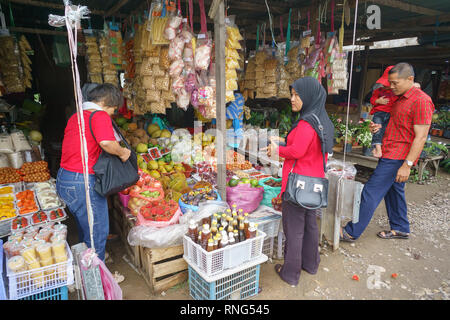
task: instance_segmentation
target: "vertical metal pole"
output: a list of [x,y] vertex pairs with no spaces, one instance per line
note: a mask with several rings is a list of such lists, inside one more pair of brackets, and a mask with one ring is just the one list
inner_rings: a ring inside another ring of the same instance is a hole
[[224,1],[220,1],[214,17],[215,51],[215,64],[216,86],[216,125],[218,133],[216,143],[217,171],[217,187],[220,195],[223,200],[226,201],[226,120],[225,97],[225,14]]

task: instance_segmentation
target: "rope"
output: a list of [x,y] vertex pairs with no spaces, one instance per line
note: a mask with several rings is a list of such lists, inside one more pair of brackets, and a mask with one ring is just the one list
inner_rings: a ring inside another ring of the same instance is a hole
[[89,160],[85,132],[85,125],[84,116],[82,108],[82,94],[80,84],[80,78],[76,59],[77,57],[77,30],[80,25],[81,19],[86,19],[89,12],[86,6],[71,6],[70,1],[64,0],[65,8],[65,16],[63,17],[53,15],[49,15],[49,24],[53,26],[58,27],[65,25],[68,32],[68,42],[70,51],[75,101],[78,115],[77,118],[81,142],[80,149],[82,160],[84,181],[85,185],[86,203],[89,227],[90,231],[91,247],[95,252],[93,233],[94,220],[90,198],[89,178],[88,167]]

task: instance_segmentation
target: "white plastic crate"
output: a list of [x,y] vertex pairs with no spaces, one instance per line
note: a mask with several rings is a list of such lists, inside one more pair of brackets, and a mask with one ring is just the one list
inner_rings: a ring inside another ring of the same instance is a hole
[[284,248],[286,239],[284,233],[281,231],[280,231],[275,239],[276,247],[276,256],[278,259],[282,259],[284,256]]
[[215,275],[225,270],[233,268],[251,260],[260,257],[262,254],[263,244],[266,234],[258,229],[258,235],[254,238],[249,239],[224,248],[208,252],[199,245],[195,243],[185,234],[183,238],[184,254],[184,259],[189,263],[197,267],[208,276]]
[[267,260],[267,256],[261,255],[259,258],[246,263],[236,268],[230,269],[215,276],[209,277],[200,271],[197,267],[190,264],[188,268],[189,276],[189,283],[190,295],[196,300],[243,300],[257,295],[259,291],[260,265]]
[[15,273],[7,267],[7,274],[9,281],[9,300],[16,300],[46,291],[57,288],[70,285],[74,283],[73,262],[73,255],[66,241],[66,249],[68,256],[68,260],[64,262],[58,263],[52,265],[18,273]]
[[252,218],[250,217],[249,221],[258,224],[258,231],[261,231],[265,233],[267,237],[276,237],[278,234],[280,228],[281,220],[281,215],[274,215],[265,217],[257,218]]
[[274,237],[266,237],[264,241],[263,246],[262,252],[263,254],[268,256],[269,260],[272,261],[273,254],[274,248]]

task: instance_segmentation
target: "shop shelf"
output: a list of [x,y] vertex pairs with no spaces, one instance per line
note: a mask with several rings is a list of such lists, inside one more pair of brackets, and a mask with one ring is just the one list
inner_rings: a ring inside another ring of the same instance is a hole
[[267,260],[267,256],[263,255],[260,258],[244,264],[239,267],[221,273],[214,277],[210,277],[201,272],[197,267],[190,264],[188,268],[189,274],[189,288],[191,297],[196,300],[244,300],[257,295],[259,290],[260,266],[263,263]]
[[74,283],[73,262],[73,255],[67,243],[66,244],[66,249],[68,256],[68,260],[64,262],[58,263],[48,266],[16,273],[12,271],[7,267],[7,272],[9,292],[9,300],[16,300],[42,293],[49,290],[70,285]]
[[62,286],[64,287],[60,287],[52,289],[39,293],[20,299],[21,300],[68,300],[68,290],[67,286]]
[[263,231],[258,231],[258,235],[254,238],[249,239],[224,248],[208,252],[199,245],[195,243],[185,234],[183,238],[184,254],[184,259],[189,263],[196,266],[208,276],[215,275],[225,270],[237,267],[246,262],[259,258],[262,254],[263,244],[266,235]]

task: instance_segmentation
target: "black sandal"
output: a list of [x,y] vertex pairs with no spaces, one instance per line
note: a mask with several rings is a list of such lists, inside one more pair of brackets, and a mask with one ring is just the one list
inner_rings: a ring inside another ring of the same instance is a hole
[[353,238],[344,230],[346,229],[342,228],[342,232],[343,236],[340,236],[340,241],[344,242],[348,242],[352,243],[356,241],[357,240]]
[[[395,235],[392,231],[393,230],[383,230],[385,231],[378,232],[377,235],[379,238],[386,239],[409,239],[409,235],[408,233],[404,233],[399,231],[395,231]],[[381,234],[384,233],[384,236]]]
[[282,280],[288,284],[292,287],[296,287],[296,285],[294,285],[286,281],[282,278],[280,273],[281,271],[282,265],[280,264],[276,264],[274,268],[276,273],[277,273],[281,280]]

